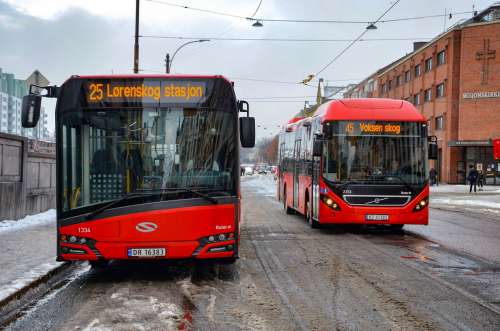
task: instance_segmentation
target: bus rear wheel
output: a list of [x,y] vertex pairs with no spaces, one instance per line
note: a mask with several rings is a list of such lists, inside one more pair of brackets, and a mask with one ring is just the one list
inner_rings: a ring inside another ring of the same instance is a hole
[[320,227],[320,223],[312,218],[309,200],[306,197],[305,215],[306,220],[309,224],[311,228],[315,229]]
[[283,200],[283,206],[285,210],[286,214],[291,215],[289,214],[293,214],[293,210],[289,207],[287,205],[286,186],[284,189]]

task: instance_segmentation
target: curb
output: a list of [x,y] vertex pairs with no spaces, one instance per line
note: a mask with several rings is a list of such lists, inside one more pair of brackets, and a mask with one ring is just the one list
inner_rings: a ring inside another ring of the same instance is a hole
[[29,283],[24,286],[15,292],[0,300],[0,309],[2,309],[13,301],[19,299],[30,290],[35,288],[40,285],[48,281],[52,277],[56,275],[64,270],[70,266],[71,262],[65,262],[60,265],[56,267]]

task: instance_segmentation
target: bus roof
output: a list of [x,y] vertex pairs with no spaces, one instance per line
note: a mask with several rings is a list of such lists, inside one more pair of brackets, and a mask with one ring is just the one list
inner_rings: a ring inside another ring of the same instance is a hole
[[218,78],[223,79],[229,83],[233,83],[229,79],[222,75],[191,75],[169,74],[140,74],[110,75],[106,74],[104,75],[75,75],[71,76],[68,80],[73,79],[122,79],[133,78],[137,79],[148,78],[161,78],[165,79],[172,78],[185,78],[206,79],[216,79]]
[[409,102],[402,100],[374,98],[366,98],[362,99],[342,99],[330,101],[320,106],[316,111],[314,116],[322,116],[322,123],[326,121],[353,120],[399,121],[404,122],[406,121],[425,122],[425,117]]

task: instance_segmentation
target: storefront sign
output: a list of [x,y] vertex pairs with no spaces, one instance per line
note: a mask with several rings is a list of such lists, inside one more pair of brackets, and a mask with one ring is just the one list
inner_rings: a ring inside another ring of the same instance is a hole
[[465,99],[475,99],[494,98],[500,98],[500,91],[485,91],[483,92],[465,92],[462,94],[462,98]]
[[[496,160],[500,160],[500,139],[495,139],[493,140],[494,152],[494,159]],[[500,172],[500,162],[498,165]]]
[[461,140],[453,141],[453,140],[448,142],[448,146],[451,147],[473,146],[492,146],[492,144],[491,140]]

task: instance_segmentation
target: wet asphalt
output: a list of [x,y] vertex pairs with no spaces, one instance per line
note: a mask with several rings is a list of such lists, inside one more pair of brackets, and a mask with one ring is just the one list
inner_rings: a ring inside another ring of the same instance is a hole
[[[105,270],[92,270],[85,264],[74,264],[63,281],[39,300],[31,302],[6,329],[15,330],[368,330],[498,330],[500,325],[500,266],[497,253],[489,255],[488,251],[498,247],[498,225],[492,220],[462,213],[435,210],[431,211],[431,224],[435,223],[424,230],[412,227],[398,234],[381,228],[330,227],[312,230],[300,215],[286,215],[272,195],[262,191],[251,181],[268,180],[257,177],[244,182],[240,260],[233,266],[202,263],[156,261],[114,262]],[[470,239],[474,244],[465,244]]]

